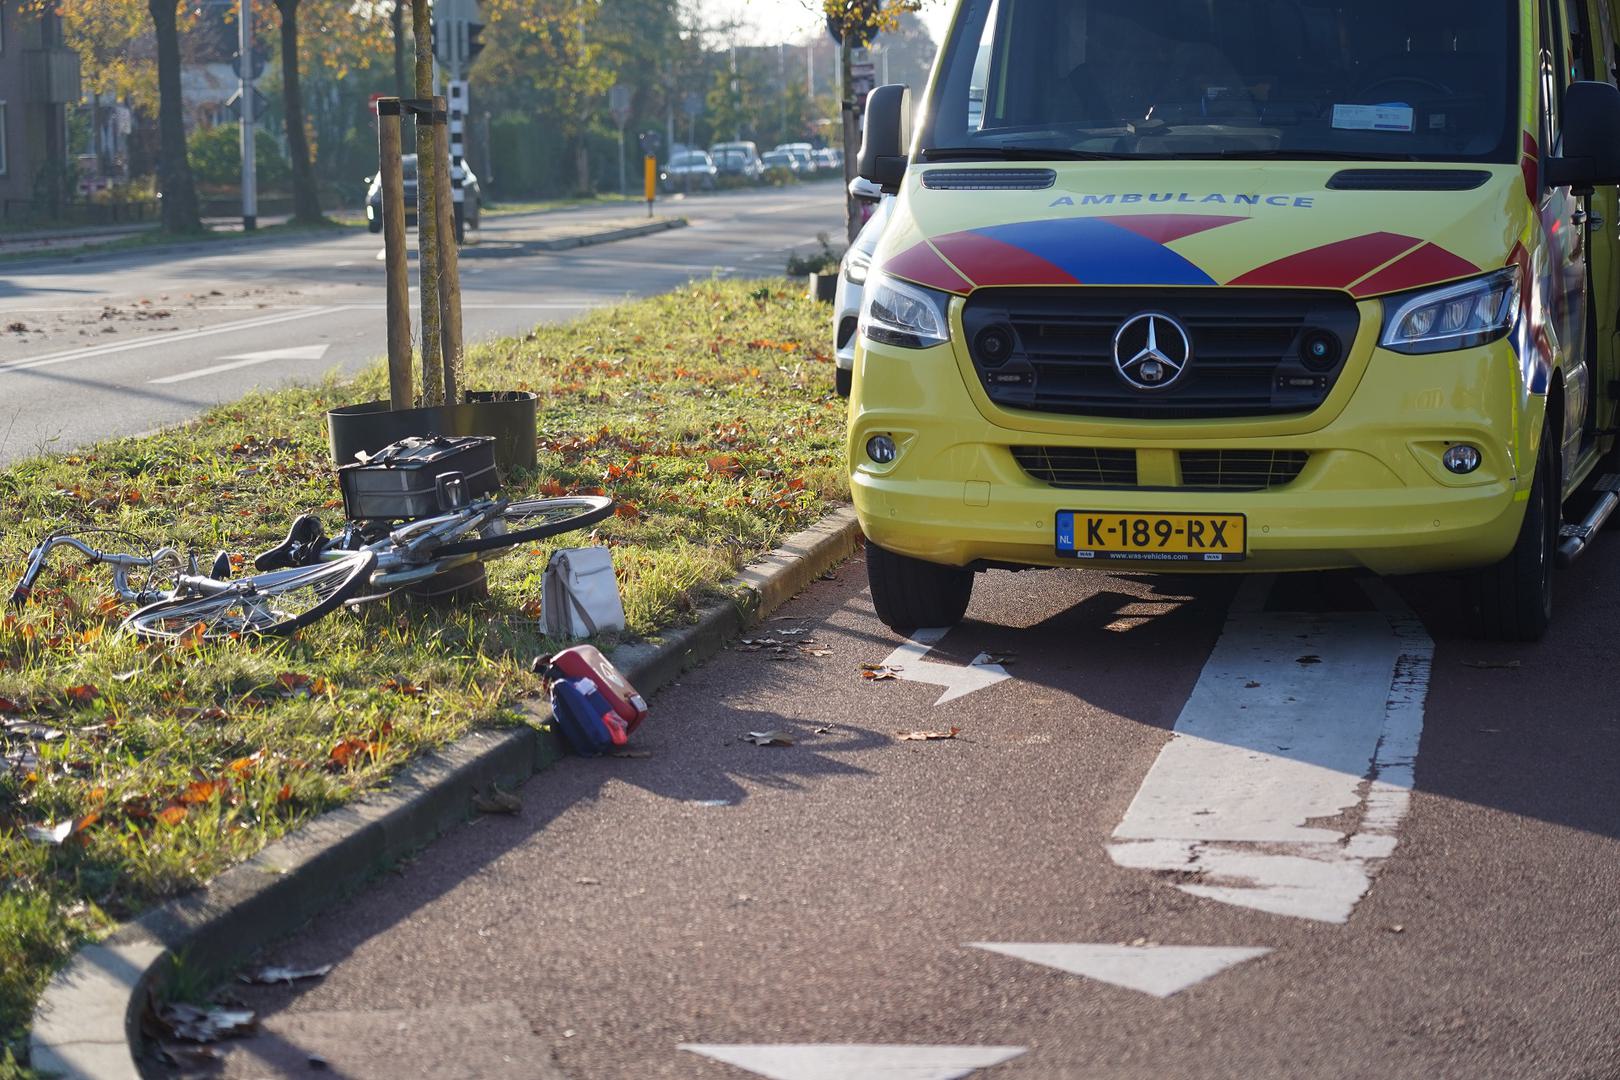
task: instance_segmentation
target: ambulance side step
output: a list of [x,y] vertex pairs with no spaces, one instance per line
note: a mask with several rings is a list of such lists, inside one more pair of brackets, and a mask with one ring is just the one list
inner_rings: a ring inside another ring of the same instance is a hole
[[1611,474],[1601,478],[1595,485],[1598,498],[1583,520],[1577,524],[1564,524],[1560,531],[1560,541],[1557,551],[1557,564],[1567,566],[1583,553],[1590,542],[1613,512],[1620,507],[1620,474]]

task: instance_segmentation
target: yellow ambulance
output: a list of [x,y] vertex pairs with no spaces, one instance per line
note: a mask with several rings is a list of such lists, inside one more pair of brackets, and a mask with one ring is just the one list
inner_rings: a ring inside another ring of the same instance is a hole
[[1620,208],[1620,22],[1610,0],[960,0],[923,101],[896,85],[872,93],[857,172],[898,196],[864,288],[847,449],[877,614],[895,629],[955,624],[965,614],[976,570],[1051,566],[1217,573],[1361,568],[1384,575],[1463,570],[1483,635],[1514,641],[1540,638],[1551,616],[1553,566],[1581,554],[1620,500],[1614,449],[1620,388]]

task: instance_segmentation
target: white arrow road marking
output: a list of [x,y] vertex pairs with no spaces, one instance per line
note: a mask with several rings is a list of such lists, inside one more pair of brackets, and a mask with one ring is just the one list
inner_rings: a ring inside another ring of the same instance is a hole
[[989,654],[981,653],[966,667],[923,660],[932,647],[945,637],[950,628],[928,628],[915,631],[911,639],[894,650],[883,662],[900,680],[943,686],[946,690],[936,702],[936,706],[996,684],[1011,677],[1001,665],[989,663]]
[[1260,611],[1254,597],[1264,595],[1265,582],[1253,581],[1245,589],[1173,730],[1114,835],[1108,852],[1118,865],[1177,875],[1177,887],[1189,894],[1284,915],[1343,924],[1369,887],[1383,859],[1392,854],[1409,803],[1434,645],[1419,621],[1381,581],[1362,584],[1380,611],[1315,614]]
[[999,1046],[932,1046],[833,1044],[716,1045],[682,1044],[680,1049],[717,1060],[775,1080],[956,1080],[1005,1062],[1025,1052],[1025,1047]]
[[222,334],[228,334],[321,315],[332,314],[350,310],[351,305],[337,305],[300,308],[255,318],[224,323],[192,330],[162,333],[134,341],[114,342],[22,359],[0,364],[0,373],[54,365],[58,363],[147,348],[172,345],[178,342]]
[[1265,955],[1273,950],[1263,947],[1142,946],[1094,944],[974,942],[970,946],[1164,998],[1195,985],[1245,961]]
[[326,342],[316,345],[269,350],[235,355],[221,358],[228,362],[192,371],[148,380],[153,384],[169,384],[176,383],[277,360],[315,361],[322,359],[330,346]]

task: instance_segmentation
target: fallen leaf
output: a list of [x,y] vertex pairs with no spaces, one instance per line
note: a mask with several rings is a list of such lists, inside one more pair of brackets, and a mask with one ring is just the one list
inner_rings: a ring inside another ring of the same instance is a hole
[[917,730],[897,732],[895,737],[901,741],[927,741],[955,739],[961,729],[952,726],[949,730]]
[[288,802],[292,797],[292,792],[289,784],[284,784],[279,790],[277,794],[277,803]]
[[379,688],[383,690],[396,692],[406,696],[419,696],[425,693],[425,688],[407,679],[400,677],[390,677],[381,684]]
[[165,825],[176,825],[187,817],[187,808],[181,805],[172,803],[156,814],[157,821]]
[[498,813],[505,814],[515,814],[520,812],[522,808],[521,800],[514,794],[503,791],[496,785],[492,783],[487,794],[475,792],[473,799],[474,809],[481,813],[490,814]]
[[264,966],[252,971],[239,974],[238,980],[245,983],[263,985],[290,984],[296,981],[323,977],[332,970],[333,964],[326,964],[315,968],[301,969],[279,966]]
[[871,681],[898,680],[899,667],[870,666],[862,665],[862,678]]
[[217,796],[223,793],[227,786],[226,782],[221,780],[199,780],[189,784],[185,790],[179,797],[179,802],[186,805],[197,805],[208,802]]
[[174,1037],[193,1043],[210,1043],[223,1038],[237,1037],[248,1034],[256,1028],[256,1015],[250,1010],[219,1008],[204,1009],[183,1003],[167,1003],[158,1012],[158,1020],[169,1028]]
[[762,732],[747,732],[743,740],[758,746],[794,746],[794,740],[787,733],[777,730]]
[[329,765],[339,768],[348,768],[355,764],[359,757],[371,751],[373,745],[366,740],[354,736],[336,743],[329,753]]
[[70,687],[63,691],[64,697],[72,703],[82,705],[92,703],[100,697],[100,691],[92,684],[82,684]]
[[574,884],[589,885],[596,885],[600,884],[600,880],[594,877],[584,876],[574,878]]
[[0,713],[20,714],[24,711],[23,706],[7,698],[0,697]]
[[833,655],[833,650],[822,648],[814,648],[812,649],[803,649],[802,652],[813,657],[825,657]]
[[1307,655],[1297,658],[1296,662],[1302,665],[1312,665],[1322,663],[1321,657],[1316,655]]
[[240,777],[248,774],[264,757],[266,751],[262,749],[246,757],[235,759],[227,765],[226,771]]

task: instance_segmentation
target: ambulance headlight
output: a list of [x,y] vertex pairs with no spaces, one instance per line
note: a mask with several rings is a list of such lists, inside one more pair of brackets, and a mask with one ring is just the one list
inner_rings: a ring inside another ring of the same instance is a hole
[[1516,265],[1466,282],[1385,298],[1381,347],[1408,354],[1437,353],[1475,347],[1500,339],[1511,329],[1519,308],[1520,272]]
[[907,348],[927,348],[947,342],[950,336],[948,314],[949,294],[898,280],[880,272],[871,274],[865,286],[859,324],[860,334],[870,341]]

